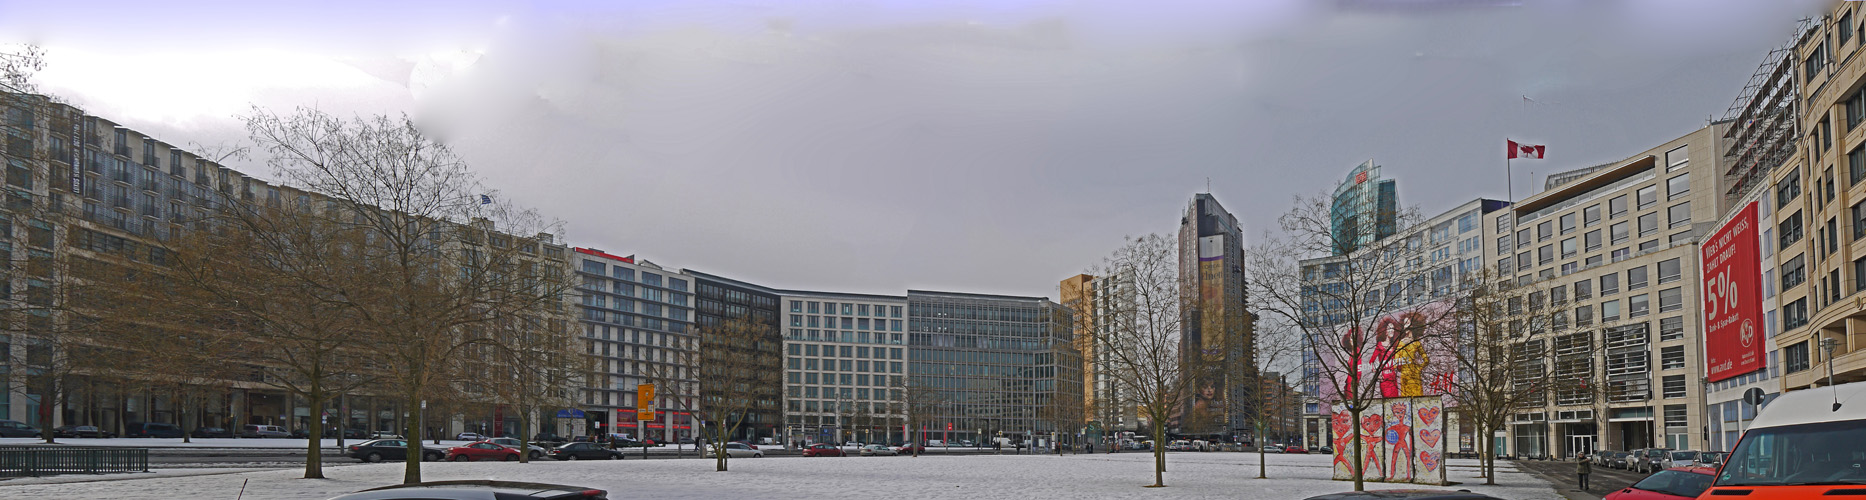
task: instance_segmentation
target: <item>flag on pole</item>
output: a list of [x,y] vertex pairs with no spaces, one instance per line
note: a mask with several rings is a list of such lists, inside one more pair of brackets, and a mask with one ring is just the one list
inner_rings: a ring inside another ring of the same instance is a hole
[[1508,153],[1507,158],[1512,159],[1520,158],[1529,159],[1544,159],[1545,145],[1531,145],[1518,143],[1512,140],[1508,140]]

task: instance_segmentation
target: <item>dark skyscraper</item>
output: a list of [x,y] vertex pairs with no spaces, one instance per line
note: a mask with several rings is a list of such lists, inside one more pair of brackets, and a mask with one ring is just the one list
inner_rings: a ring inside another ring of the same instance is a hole
[[1252,414],[1255,376],[1254,315],[1246,309],[1242,229],[1237,220],[1209,192],[1195,195],[1182,220],[1179,235],[1179,266],[1184,319],[1181,346],[1185,376],[1194,377],[1194,395],[1181,413],[1178,424],[1181,433],[1214,436],[1236,436],[1249,431]]

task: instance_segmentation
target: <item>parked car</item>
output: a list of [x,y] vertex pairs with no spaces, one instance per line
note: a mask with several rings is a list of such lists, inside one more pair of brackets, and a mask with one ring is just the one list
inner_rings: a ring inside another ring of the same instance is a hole
[[537,443],[545,443],[560,444],[569,442],[569,440],[557,434],[549,432],[540,432],[533,436],[532,442]]
[[1500,500],[1495,497],[1470,492],[1466,490],[1443,490],[1405,489],[1403,490],[1377,490],[1357,492],[1348,492],[1310,497],[1305,500]]
[[180,427],[173,424],[137,422],[127,424],[125,428],[124,437],[171,438],[183,438],[184,432]]
[[1315,449],[1315,453],[1327,454],[1331,455],[1334,454],[1334,450],[1330,447],[1324,446]]
[[1624,470],[1629,469],[1632,456],[1632,452],[1626,451],[1616,451],[1613,454],[1607,467]]
[[[407,451],[407,441],[399,439],[384,439],[380,440],[372,440],[348,446],[345,451],[345,455],[365,462],[380,462],[384,460],[405,460]],[[440,461],[446,456],[446,450],[441,448],[423,446],[422,461]]]
[[219,427],[201,427],[192,431],[191,435],[196,438],[230,438],[234,437],[233,433],[227,429]]
[[465,445],[452,447],[446,450],[444,459],[454,461],[474,461],[489,460],[516,461],[519,457],[518,450],[486,441],[480,441]]
[[66,438],[107,438],[115,436],[94,426],[65,425],[55,428],[53,432],[55,437]]
[[[764,456],[762,452],[745,443],[737,442],[731,442],[726,444],[726,452],[729,458],[760,458]],[[707,447],[704,452],[704,456],[709,457],[715,456],[713,447]]]
[[1285,453],[1285,448],[1280,445],[1271,444],[1262,449],[1264,453],[1276,454]]
[[11,420],[0,420],[0,437],[31,437],[35,438],[42,437],[42,433],[38,428],[30,426],[22,422]]
[[487,439],[488,436],[472,432],[464,432],[457,434],[454,438],[455,440],[466,441],[481,441]]
[[558,460],[573,460],[604,459],[609,460],[626,458],[624,454],[620,451],[608,449],[596,443],[586,442],[572,442],[561,445],[550,450],[549,457]]
[[1630,486],[1608,494],[1603,500],[1684,500],[1695,499],[1711,486],[1717,472],[1716,469],[1704,467],[1682,467],[1661,470]]
[[1656,448],[1649,448],[1643,450],[1634,457],[1634,470],[1641,473],[1653,473],[1663,469],[1660,463],[1668,452],[1673,451],[1670,449]]
[[[512,449],[520,449],[524,444],[515,438],[507,437],[499,437],[486,440]],[[529,458],[535,460],[543,456],[548,451],[544,448],[536,445],[529,445]]]
[[807,446],[803,451],[802,455],[805,457],[845,457],[846,453],[842,448],[832,444],[822,443]]
[[1657,469],[1663,470],[1678,467],[1686,467],[1695,465],[1699,455],[1699,451],[1689,450],[1682,450],[1680,451],[1671,451],[1661,455],[1657,461],[1658,465]]
[[360,428],[348,428],[343,430],[343,438],[348,439],[369,439],[371,434],[368,430]]
[[1609,466],[1614,455],[1619,452],[1612,450],[1600,450],[1593,453],[1589,456],[1590,462],[1595,466],[1605,467]]
[[287,438],[291,434],[282,427],[274,425],[264,425],[248,424],[242,425],[236,433],[237,437],[244,438]]
[[922,453],[926,453],[926,446],[915,444],[905,444],[900,446],[894,447],[894,450],[899,454],[912,454],[916,452]]
[[1291,445],[1292,446],[1285,447],[1283,452],[1289,454],[1307,454],[1310,452],[1301,446]]
[[1724,461],[1727,454],[1726,452],[1702,452],[1697,461],[1700,466],[1715,468],[1721,466]]
[[647,447],[651,446],[649,444],[629,438],[618,436],[611,436],[609,441],[614,448],[626,448]]
[[486,480],[462,480],[458,481],[439,481],[378,487],[336,497],[330,500],[391,500],[415,498],[438,500],[483,500],[487,499],[514,500],[530,499],[575,500],[604,500],[608,498],[605,490],[564,485]]
[[397,432],[387,431],[376,431],[368,433],[366,438],[371,439],[404,439],[406,438]]
[[899,454],[895,449],[884,445],[876,444],[871,444],[861,448],[859,452],[861,456],[895,456]]

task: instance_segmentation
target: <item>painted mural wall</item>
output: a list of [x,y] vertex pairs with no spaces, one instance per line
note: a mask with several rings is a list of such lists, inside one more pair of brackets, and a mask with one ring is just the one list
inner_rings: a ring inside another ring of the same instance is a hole
[[1363,481],[1429,484],[1446,484],[1444,465],[1446,427],[1445,396],[1420,397],[1379,399],[1363,412],[1361,422],[1355,422],[1344,407],[1337,406],[1331,416],[1331,425],[1335,436],[1334,447],[1333,478],[1337,480],[1354,480],[1355,426],[1361,427],[1361,462],[1364,470]]

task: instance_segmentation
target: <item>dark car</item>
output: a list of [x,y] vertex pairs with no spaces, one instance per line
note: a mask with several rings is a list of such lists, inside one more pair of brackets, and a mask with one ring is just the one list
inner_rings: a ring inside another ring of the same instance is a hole
[[1717,472],[1715,468],[1701,467],[1679,467],[1659,471],[1630,486],[1608,494],[1604,500],[1684,500],[1695,499],[1711,486]]
[[536,483],[482,480],[462,480],[458,481],[439,481],[387,486],[365,490],[332,498],[331,500],[400,500],[413,499],[436,500],[518,500],[523,499],[546,500],[604,500],[608,498],[604,490],[572,486]]
[[37,428],[18,421],[10,420],[0,420],[0,437],[28,437],[37,438],[42,437],[41,431]]
[[185,432],[178,426],[173,424],[137,422],[125,425],[124,437],[171,438],[182,438]]
[[550,450],[547,455],[554,459],[561,460],[583,460],[596,459],[609,460],[626,458],[620,451],[608,449],[596,443],[584,442],[573,442],[564,444]]
[[230,438],[234,437],[232,431],[228,429],[219,427],[202,427],[196,429],[191,433],[192,437],[199,438]]
[[534,443],[549,443],[558,444],[567,443],[569,440],[557,434],[548,432],[538,432],[531,441]]
[[94,426],[82,425],[67,425],[55,428],[53,432],[55,437],[66,438],[105,438],[114,437],[113,435]]
[[1502,500],[1495,497],[1470,492],[1466,490],[1374,490],[1359,492],[1348,492],[1311,497],[1305,500],[1391,500],[1395,499],[1412,500]]
[[[407,441],[398,439],[383,439],[369,441],[348,446],[345,451],[345,455],[365,462],[380,462],[384,460],[405,460]],[[445,450],[437,448],[423,447],[423,461],[440,461],[445,455]]]

